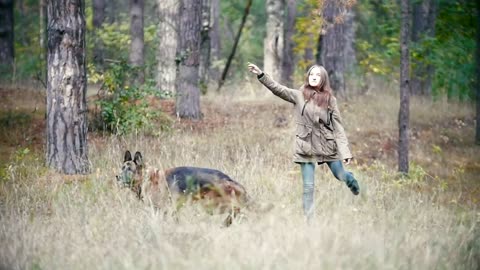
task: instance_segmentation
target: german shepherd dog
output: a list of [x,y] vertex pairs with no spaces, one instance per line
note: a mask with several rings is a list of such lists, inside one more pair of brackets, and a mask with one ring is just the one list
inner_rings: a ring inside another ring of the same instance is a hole
[[137,195],[139,199],[152,203],[156,208],[161,208],[167,204],[170,200],[175,201],[181,197],[185,197],[206,202],[208,206],[213,206],[222,212],[229,211],[231,212],[225,221],[225,225],[230,225],[235,217],[240,211],[240,207],[247,204],[247,194],[245,188],[240,184],[221,171],[207,168],[191,167],[176,167],[165,170],[159,170],[150,168],[146,173],[142,155],[138,150],[133,159],[129,150],[125,152],[121,174],[117,176],[117,181],[121,186],[130,188]]

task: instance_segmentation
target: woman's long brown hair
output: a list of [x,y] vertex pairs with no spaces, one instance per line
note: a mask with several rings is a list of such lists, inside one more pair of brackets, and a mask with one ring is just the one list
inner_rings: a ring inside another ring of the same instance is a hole
[[[305,101],[310,101],[312,98],[316,105],[323,108],[327,108],[329,105],[329,101],[332,96],[333,98],[333,92],[330,86],[327,70],[322,66],[318,65],[314,65],[309,68],[306,74],[305,79],[303,90],[303,93]],[[320,70],[321,83],[315,87],[310,86],[308,78],[311,72],[314,68],[319,68]]]

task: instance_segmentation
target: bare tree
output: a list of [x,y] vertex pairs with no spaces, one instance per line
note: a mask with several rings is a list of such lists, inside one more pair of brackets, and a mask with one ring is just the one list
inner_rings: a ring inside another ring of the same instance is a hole
[[[105,0],[93,0],[93,25],[95,29],[94,30],[96,31],[101,28],[103,23],[104,23],[105,17]],[[98,34],[95,34],[96,36],[94,48],[93,52],[93,56],[94,62],[100,66],[103,66],[103,62],[104,58],[103,53],[103,44],[98,36]]]
[[0,65],[2,66],[2,70],[9,72],[12,70],[14,59],[14,18],[13,14],[14,0],[0,0]]
[[401,51],[400,84],[400,106],[398,122],[399,128],[398,160],[398,168],[401,173],[407,174],[409,170],[409,160],[408,156],[409,150],[409,93],[410,89],[409,80],[410,79],[409,72],[410,65],[409,52],[409,42],[410,38],[409,34],[410,24],[409,0],[401,0],[401,37],[400,41]]
[[209,80],[210,55],[211,47],[210,33],[211,25],[210,15],[211,9],[211,0],[202,0],[202,25],[201,29],[200,52],[200,67],[199,65],[200,86],[206,88]]
[[176,112],[178,116],[182,118],[197,119],[201,119],[200,104],[199,75],[200,45],[201,17],[202,7],[202,1],[192,0],[182,0],[180,4],[180,18],[179,37],[176,56],[178,64],[175,83],[176,95]]
[[281,69],[284,50],[283,51],[284,41],[284,29],[283,25],[284,19],[284,0],[266,0],[265,4],[267,17],[266,28],[266,36],[264,42],[264,70],[268,73],[275,79],[280,81],[281,77]]
[[159,38],[159,42],[157,52],[157,60],[158,64],[157,69],[157,88],[174,94],[175,90],[176,67],[175,58],[178,40],[179,30],[179,22],[178,18],[179,10],[179,0],[158,0],[158,6],[159,22],[157,34]]
[[[412,30],[411,34],[412,42],[421,42],[424,37],[433,37],[435,33],[435,24],[437,13],[437,0],[422,0],[422,1],[413,1],[412,18]],[[432,79],[435,68],[427,63],[430,54],[430,50],[428,50],[422,54],[423,59],[416,60],[412,59],[416,63],[413,63],[412,67],[411,90],[412,94],[430,96],[431,92]]]
[[293,88],[293,84],[294,64],[294,55],[293,50],[294,46],[293,37],[295,29],[296,5],[296,0],[287,0],[286,7],[286,21],[284,27],[284,49],[282,61],[282,76],[281,76],[283,84]]
[[[130,55],[129,59],[132,66],[140,67],[144,65],[144,0],[130,0],[130,10],[131,26],[130,30],[131,36],[131,40]],[[144,74],[140,71],[137,78],[138,82],[143,83],[144,79]]]
[[85,31],[84,2],[80,0],[49,0],[47,5],[48,23],[48,65],[47,98],[47,122],[46,126],[47,132],[46,162],[48,166],[66,174],[84,174],[90,172],[87,147],[87,122],[85,48]]

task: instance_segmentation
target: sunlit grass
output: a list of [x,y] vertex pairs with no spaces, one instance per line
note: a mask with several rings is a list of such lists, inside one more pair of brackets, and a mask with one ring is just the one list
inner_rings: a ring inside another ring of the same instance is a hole
[[[294,125],[289,105],[265,95],[261,88],[247,85],[248,93],[244,95],[239,91],[218,96],[210,95],[204,99],[205,122],[216,119],[208,128],[201,128],[202,122],[189,128],[176,128],[159,136],[100,137],[92,135],[89,140],[89,156],[93,171],[87,176],[63,176],[45,169],[42,164],[43,153],[19,151],[5,167],[0,185],[0,268],[17,269],[418,269],[478,269],[480,259],[480,212],[475,204],[451,200],[465,194],[451,185],[467,186],[466,173],[459,172],[450,179],[444,178],[427,164],[443,161],[443,168],[452,172],[458,165],[443,152],[456,156],[467,152],[465,162],[476,164],[478,157],[466,146],[442,142],[440,138],[419,135],[412,149],[412,160],[432,159],[425,165],[414,165],[410,179],[399,179],[396,175],[394,150],[388,149],[388,138],[395,143],[398,96],[393,92],[374,91],[367,96],[352,97],[348,104],[340,103],[347,130],[357,162],[348,168],[357,176],[361,186],[361,195],[353,196],[345,184],[338,181],[323,166],[316,169],[315,217],[310,224],[306,223],[301,212],[302,183],[298,166],[291,162]],[[147,166],[160,168],[187,165],[220,169],[245,186],[255,204],[228,228],[221,226],[225,215],[209,214],[198,205],[184,206],[177,213],[167,212],[171,204],[158,211],[136,199],[133,193],[115,186],[115,177],[126,149],[143,153]],[[438,104],[425,103],[421,110],[412,101],[412,116],[420,115],[411,125],[425,125],[445,119],[463,119],[472,117],[473,109],[450,106],[447,112]],[[465,141],[473,128],[467,125],[460,128]],[[286,124],[280,126],[276,118],[287,118]],[[437,143],[440,150],[431,147]]]

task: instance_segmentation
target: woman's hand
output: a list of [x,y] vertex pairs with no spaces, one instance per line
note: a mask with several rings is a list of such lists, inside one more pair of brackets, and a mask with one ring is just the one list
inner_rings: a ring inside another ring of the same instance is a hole
[[353,158],[346,158],[348,159],[344,159],[344,163],[347,165],[349,165],[352,159]]
[[263,72],[259,67],[254,64],[250,63],[248,63],[248,67],[249,71],[257,75],[262,74]]

